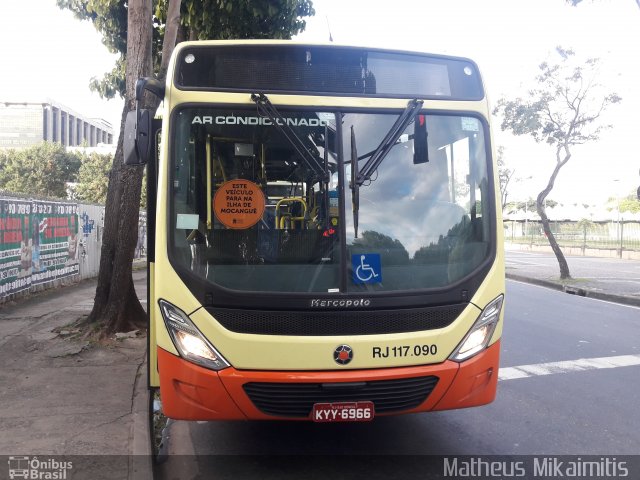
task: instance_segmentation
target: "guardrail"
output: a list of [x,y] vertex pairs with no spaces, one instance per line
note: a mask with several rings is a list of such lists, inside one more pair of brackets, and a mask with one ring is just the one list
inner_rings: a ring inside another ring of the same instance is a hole
[[[597,249],[608,250],[615,250],[621,258],[624,251],[640,251],[640,221],[582,221],[550,221],[550,229],[561,247],[582,249],[583,253],[587,250]],[[537,245],[548,245],[548,240],[543,232],[541,220],[504,220],[504,227],[505,240],[514,244]]]

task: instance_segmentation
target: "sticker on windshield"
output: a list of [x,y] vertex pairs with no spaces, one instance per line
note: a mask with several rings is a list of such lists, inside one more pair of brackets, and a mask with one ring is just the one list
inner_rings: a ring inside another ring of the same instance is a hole
[[322,121],[327,125],[331,122],[335,122],[335,115],[334,113],[324,112],[318,112],[317,114],[318,118]]
[[257,223],[262,218],[265,208],[265,197],[260,187],[256,184],[248,180],[240,179],[235,179],[223,183],[216,191],[213,202],[214,212],[217,219],[225,226],[232,229],[246,229],[251,227]]
[[198,228],[199,218],[198,214],[177,214],[176,229],[184,229],[193,230]]
[[476,118],[468,117],[461,117],[461,127],[463,131],[476,132],[480,131],[479,130],[479,122]]
[[382,282],[381,259],[380,254],[371,253],[369,254],[358,254],[352,255],[352,279],[354,284],[374,284]]

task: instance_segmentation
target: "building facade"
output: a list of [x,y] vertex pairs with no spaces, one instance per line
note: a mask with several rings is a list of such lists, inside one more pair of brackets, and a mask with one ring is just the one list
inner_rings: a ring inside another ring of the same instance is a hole
[[19,149],[26,148],[44,141],[60,143],[67,147],[82,146],[94,147],[100,144],[112,144],[114,139],[113,129],[110,123],[102,119],[90,118],[83,116],[64,106],[51,100],[40,102],[26,102],[4,101],[0,100],[0,149]]

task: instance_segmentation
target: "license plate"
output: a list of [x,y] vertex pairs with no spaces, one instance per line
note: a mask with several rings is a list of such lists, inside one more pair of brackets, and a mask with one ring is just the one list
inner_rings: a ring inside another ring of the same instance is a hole
[[362,402],[354,402],[324,403],[314,404],[311,414],[311,419],[315,422],[356,422],[371,421],[374,417],[374,406],[373,402],[366,401]]

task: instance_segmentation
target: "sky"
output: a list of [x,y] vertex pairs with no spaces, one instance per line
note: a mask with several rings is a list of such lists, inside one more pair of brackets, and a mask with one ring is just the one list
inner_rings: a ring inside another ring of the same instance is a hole
[[[390,2],[373,2],[369,0],[314,0],[315,16],[307,21],[307,30],[296,38],[305,41],[329,41],[329,30],[335,43],[413,50],[470,57],[479,65],[492,103],[503,97],[511,98],[521,95],[531,88],[540,63],[548,58],[558,45],[573,49],[582,57],[598,56],[603,60],[601,82],[609,92],[617,92],[623,99],[622,103],[611,107],[604,120],[613,127],[603,133],[599,142],[575,148],[572,159],[562,170],[550,198],[566,203],[598,204],[613,196],[631,194],[640,184],[640,154],[636,144],[640,98],[640,63],[638,57],[640,42],[640,10],[634,0],[585,0],[577,7],[571,7],[562,0],[397,0]],[[51,98],[84,115],[103,118],[112,124],[117,135],[122,107],[121,99],[106,101],[88,89],[92,77],[100,77],[112,68],[116,56],[108,52],[92,24],[75,19],[71,13],[57,8],[54,0],[0,0],[0,100],[35,100]],[[554,151],[546,145],[539,145],[527,137],[516,137],[500,130],[500,118],[492,120],[497,145],[505,146],[505,162],[516,173],[509,198],[523,200],[536,195],[546,183],[554,165]]]

